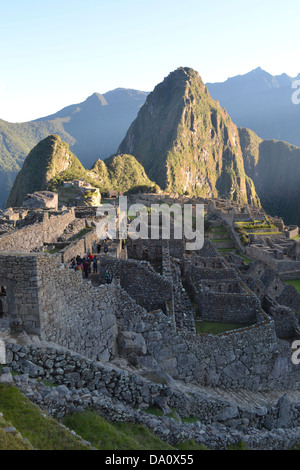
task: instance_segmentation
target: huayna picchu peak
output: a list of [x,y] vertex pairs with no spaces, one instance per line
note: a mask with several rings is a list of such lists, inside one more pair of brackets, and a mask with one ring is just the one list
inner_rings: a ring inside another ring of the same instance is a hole
[[221,197],[239,202],[250,203],[256,205],[260,204],[252,180],[245,174],[242,151],[240,146],[238,130],[224,109],[210,97],[207,88],[196,71],[187,67],[180,67],[165,78],[148,96],[118,149],[118,153],[128,153],[134,155],[139,162],[143,165],[149,177],[166,190],[180,193],[192,194],[205,197]]

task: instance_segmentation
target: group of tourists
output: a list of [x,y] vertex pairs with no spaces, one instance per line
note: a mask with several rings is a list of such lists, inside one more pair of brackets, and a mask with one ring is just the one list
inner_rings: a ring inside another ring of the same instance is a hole
[[[98,273],[98,266],[99,256],[93,254],[89,252],[87,256],[82,258],[80,255],[77,255],[76,258],[72,258],[69,264],[69,268],[81,272],[84,278],[87,279],[91,273]],[[106,268],[104,276],[105,282],[108,284],[112,284],[113,276],[108,268],[107,270]],[[101,241],[99,241],[97,245],[97,251],[100,255],[101,249]],[[104,241],[104,250],[105,254],[108,250],[108,247],[106,241]],[[99,247],[100,244],[100,249]]]
[[90,252],[87,256],[82,258],[80,255],[77,255],[76,258],[72,258],[69,267],[74,270],[82,272],[83,276],[88,279],[89,274],[93,272],[93,273],[97,273],[98,271],[98,260],[96,255],[92,255]]

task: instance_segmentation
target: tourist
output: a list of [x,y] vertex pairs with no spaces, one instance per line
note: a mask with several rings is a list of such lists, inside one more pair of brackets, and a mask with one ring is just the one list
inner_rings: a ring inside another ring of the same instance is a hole
[[98,271],[98,265],[97,258],[98,257],[94,256],[93,261],[93,273],[97,273]]
[[75,269],[76,265],[76,262],[74,258],[72,258],[70,262],[69,267],[71,269]]
[[100,254],[101,250],[101,242],[99,241],[97,245],[97,253]]
[[107,253],[108,251],[108,246],[106,241],[105,240],[104,247],[104,253]]
[[106,283],[109,284],[112,282],[112,277],[110,272],[109,269],[106,269],[105,276]]
[[88,278],[90,265],[87,259],[84,258],[83,260],[83,264],[84,276],[86,278]]
[[75,268],[75,272],[76,271],[82,272],[83,271],[83,267],[82,264],[78,263]]

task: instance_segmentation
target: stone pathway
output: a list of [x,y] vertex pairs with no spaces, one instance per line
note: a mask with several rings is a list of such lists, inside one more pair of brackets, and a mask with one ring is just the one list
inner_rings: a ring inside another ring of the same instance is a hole
[[224,401],[237,406],[240,408],[251,411],[257,407],[265,407],[276,406],[280,398],[285,394],[291,403],[300,403],[300,390],[286,390],[256,391],[241,389],[225,389],[209,387],[204,387],[191,385],[187,385],[180,383],[181,389],[185,389],[189,393],[195,393],[201,395],[207,399],[220,401]]

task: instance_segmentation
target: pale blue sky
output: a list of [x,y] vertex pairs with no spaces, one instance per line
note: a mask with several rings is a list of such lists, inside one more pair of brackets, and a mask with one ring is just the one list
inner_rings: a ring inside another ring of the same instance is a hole
[[188,66],[196,69],[205,82],[223,81],[232,76],[246,73],[259,66],[271,74],[286,73],[294,77],[300,73],[298,33],[300,6],[299,0],[217,0],[213,1],[189,0],[0,0],[0,118],[13,122],[31,120],[57,111],[67,105],[83,101],[94,92],[104,93],[118,87],[132,88],[145,91],[152,91],[156,84],[179,66]]

